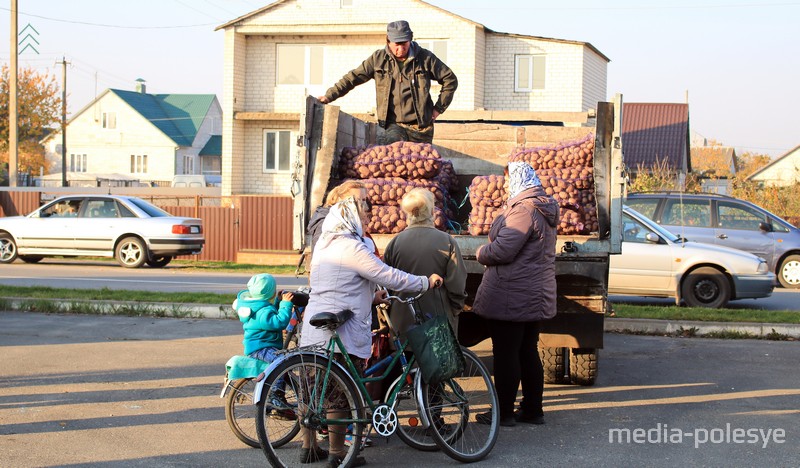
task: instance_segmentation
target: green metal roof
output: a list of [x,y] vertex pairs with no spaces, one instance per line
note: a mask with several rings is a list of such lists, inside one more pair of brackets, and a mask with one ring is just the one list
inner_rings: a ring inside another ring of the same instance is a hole
[[222,136],[218,135],[212,135],[208,141],[199,153],[200,156],[221,156],[222,150]]
[[179,146],[191,146],[202,122],[215,98],[214,94],[150,94],[112,89],[110,91],[114,93],[138,112],[171,139]]

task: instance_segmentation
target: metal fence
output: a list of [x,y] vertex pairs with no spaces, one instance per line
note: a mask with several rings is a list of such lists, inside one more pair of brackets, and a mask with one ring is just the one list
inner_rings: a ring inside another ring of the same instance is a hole
[[[202,253],[197,256],[185,256],[180,258],[188,259],[235,262],[239,251],[258,252],[289,252],[292,247],[292,230],[293,206],[291,197],[253,195],[224,197],[156,195],[138,195],[175,216],[200,218],[203,222],[206,243]],[[0,191],[0,216],[9,216],[26,215],[53,198],[52,194],[36,191]]]

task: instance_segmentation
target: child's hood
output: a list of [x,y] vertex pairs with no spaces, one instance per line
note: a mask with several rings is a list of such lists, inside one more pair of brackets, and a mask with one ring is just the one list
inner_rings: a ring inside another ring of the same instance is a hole
[[257,299],[252,297],[249,290],[243,290],[238,293],[237,298],[233,303],[233,307],[236,311],[241,322],[245,323],[256,316],[255,312],[272,303],[267,299],[259,298]]

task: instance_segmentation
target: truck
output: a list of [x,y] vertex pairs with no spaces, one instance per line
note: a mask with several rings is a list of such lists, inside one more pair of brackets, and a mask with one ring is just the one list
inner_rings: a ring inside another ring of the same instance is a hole
[[[557,314],[553,319],[541,323],[539,349],[548,383],[594,385],[597,376],[599,352],[603,347],[604,317],[610,310],[607,294],[610,255],[621,253],[623,199],[625,187],[622,151],[622,95],[617,95],[609,102],[597,102],[597,108],[586,112],[522,113],[487,111],[466,112],[448,111],[448,122],[437,121],[434,145],[443,159],[450,161],[464,187],[475,177],[502,173],[513,149],[523,147],[537,147],[594,137],[594,197],[597,207],[597,230],[581,235],[559,235],[556,248]],[[294,198],[293,247],[301,252],[306,247],[305,228],[313,211],[322,204],[328,190],[341,182],[338,170],[339,157],[344,148],[372,145],[376,142],[377,126],[368,116],[350,115],[331,104],[325,105],[309,95],[301,121],[297,142],[298,156],[292,171],[292,194]],[[487,236],[452,233],[460,248],[467,268],[467,305],[472,303],[485,267],[476,261],[476,249],[487,241]],[[394,235],[374,234],[373,238],[381,252]]]

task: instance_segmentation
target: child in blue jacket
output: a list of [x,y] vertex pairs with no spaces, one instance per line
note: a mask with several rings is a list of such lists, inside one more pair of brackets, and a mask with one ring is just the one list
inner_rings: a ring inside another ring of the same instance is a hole
[[240,292],[233,306],[243,324],[244,336],[243,342],[245,355],[271,363],[276,358],[276,352],[282,349],[283,343],[283,331],[289,323],[292,313],[292,305],[293,294],[287,291],[282,294],[280,302],[276,308],[277,291],[274,277],[269,274],[256,274],[247,282],[247,289]]

